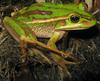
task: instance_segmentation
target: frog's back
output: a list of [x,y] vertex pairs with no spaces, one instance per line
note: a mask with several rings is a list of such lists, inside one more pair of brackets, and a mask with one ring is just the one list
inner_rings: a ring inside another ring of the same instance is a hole
[[57,17],[62,16],[66,16],[71,13],[73,12],[77,12],[75,11],[80,12],[78,8],[78,5],[74,4],[70,4],[64,5],[66,4],[60,4],[46,3],[36,3],[34,4],[29,7],[27,7],[19,11],[19,13],[22,13],[20,14],[26,17],[28,16],[28,17],[32,18],[41,19],[39,18],[43,19]]
[[26,7],[18,11],[18,13],[14,15],[18,15],[17,18],[18,20],[31,21],[34,19],[36,20],[37,19],[47,19],[60,17],[64,16],[68,17],[67,16],[72,13],[77,13],[81,15],[90,15],[82,9],[79,8],[79,5],[75,4],[70,3],[72,4],[61,4],[47,3],[36,3],[30,6],[31,7]]

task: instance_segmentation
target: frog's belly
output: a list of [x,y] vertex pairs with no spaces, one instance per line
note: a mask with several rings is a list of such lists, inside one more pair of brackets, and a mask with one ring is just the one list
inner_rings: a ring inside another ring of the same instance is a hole
[[45,26],[40,27],[42,26],[34,26],[36,27],[32,27],[32,31],[34,32],[37,37],[42,38],[50,38],[54,32],[55,31],[53,26],[47,26],[49,27]]

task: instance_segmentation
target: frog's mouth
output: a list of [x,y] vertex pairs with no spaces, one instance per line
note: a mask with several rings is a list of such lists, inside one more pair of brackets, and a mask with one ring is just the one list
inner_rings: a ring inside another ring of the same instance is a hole
[[66,26],[62,26],[58,28],[55,29],[57,30],[64,30],[62,31],[67,30],[84,30],[94,26],[95,24],[96,26],[96,21],[97,20],[93,19],[89,21],[82,21],[78,23],[72,24]]
[[89,28],[82,27],[79,25],[80,26],[76,25],[78,26],[73,25],[75,26],[61,26],[60,28],[56,28],[56,30],[84,30]]

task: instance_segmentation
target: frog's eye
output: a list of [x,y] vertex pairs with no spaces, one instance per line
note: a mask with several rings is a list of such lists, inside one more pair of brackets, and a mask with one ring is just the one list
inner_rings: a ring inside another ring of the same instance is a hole
[[72,15],[70,18],[70,20],[74,23],[75,23],[79,22],[80,18],[80,17],[76,15]]

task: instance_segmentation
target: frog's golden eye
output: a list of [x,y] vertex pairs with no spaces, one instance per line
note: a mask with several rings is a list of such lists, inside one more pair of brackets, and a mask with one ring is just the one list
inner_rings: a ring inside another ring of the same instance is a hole
[[80,17],[76,15],[72,15],[70,18],[70,20],[74,23],[75,23],[79,22],[80,18]]

